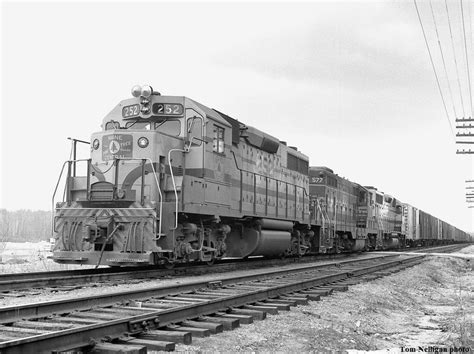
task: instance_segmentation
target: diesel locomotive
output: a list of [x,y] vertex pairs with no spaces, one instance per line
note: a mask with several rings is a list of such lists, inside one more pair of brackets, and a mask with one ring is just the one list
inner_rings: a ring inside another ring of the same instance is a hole
[[[93,134],[90,141],[90,157],[86,159],[72,159],[64,163],[53,197],[54,216],[53,229],[55,240],[52,259],[61,263],[119,266],[128,265],[168,265],[196,261],[211,263],[224,257],[264,256],[268,257],[299,256],[309,253],[357,251],[405,246],[409,220],[420,223],[424,220],[420,210],[417,218],[404,217],[405,205],[372,187],[364,187],[338,176],[327,167],[309,167],[309,157],[279,139],[186,97],[178,96],[164,96],[145,85],[132,88],[132,98],[123,100],[103,119],[102,130]],[[445,226],[446,240],[461,241],[468,238],[464,232]],[[63,182],[65,191],[59,196],[59,187]],[[85,173],[76,173],[81,168]]]

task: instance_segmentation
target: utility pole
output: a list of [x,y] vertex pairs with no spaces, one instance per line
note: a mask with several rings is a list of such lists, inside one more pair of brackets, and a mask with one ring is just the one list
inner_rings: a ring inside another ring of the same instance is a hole
[[[455,137],[466,138],[470,138],[474,137],[474,119],[470,117],[468,118],[462,118],[456,119],[456,127],[458,130]],[[474,180],[466,180],[466,203],[468,204],[468,208],[474,208]],[[455,154],[474,154],[474,150],[471,150],[470,146],[474,144],[474,141],[466,139],[461,141],[456,140],[456,144],[460,144],[468,147],[468,149],[457,150]]]
[[[456,124],[457,122],[456,128],[459,129],[467,130],[467,132],[458,132],[455,137],[460,137],[465,138],[474,137],[474,132],[470,129],[474,129],[474,119],[470,117],[468,118],[464,118],[456,119]],[[474,151],[469,148],[466,151],[465,149],[459,150],[459,148],[456,152],[456,154],[474,154]],[[472,141],[466,140],[468,141],[456,141],[456,144],[459,144],[470,145],[474,144],[474,141]]]
[[466,188],[466,203],[468,204],[468,208],[474,208],[474,190],[473,192],[474,186],[474,180],[467,180],[465,181],[467,185]]

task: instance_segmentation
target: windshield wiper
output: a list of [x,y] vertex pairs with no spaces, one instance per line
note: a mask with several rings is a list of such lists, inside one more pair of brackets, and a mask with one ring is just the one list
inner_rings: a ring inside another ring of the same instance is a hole
[[132,124],[128,125],[126,125],[124,129],[128,129],[134,126],[139,120],[140,119],[136,119]]
[[156,124],[158,123],[155,123],[155,129],[159,128],[161,126],[166,122],[168,121],[166,120],[164,120],[157,125]]

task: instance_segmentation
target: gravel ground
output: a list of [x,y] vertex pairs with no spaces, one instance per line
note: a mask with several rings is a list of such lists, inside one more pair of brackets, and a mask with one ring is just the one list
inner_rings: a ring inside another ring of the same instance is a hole
[[37,272],[79,269],[90,268],[94,266],[69,265],[56,263],[50,259],[47,258],[52,255],[51,250],[51,243],[44,241],[40,242],[12,242],[0,243],[0,274],[7,273],[16,273]]
[[[472,275],[473,263],[458,258],[430,257],[426,262],[402,272],[371,282],[350,287],[349,291],[332,295],[319,302],[311,302],[307,305],[294,308],[289,312],[282,312],[278,315],[270,315],[263,321],[204,339],[194,338],[192,346],[178,345],[177,351],[222,352],[250,351],[267,352],[300,352],[376,350],[387,349],[398,353],[402,348],[415,348],[429,345],[448,346],[474,345],[474,279]],[[0,307],[42,301],[62,299],[121,290],[165,286],[201,280],[214,280],[224,275],[217,274],[169,279],[164,278],[151,281],[140,281],[124,284],[85,288],[67,292],[53,293],[41,290],[37,295],[18,298],[0,298]],[[474,254],[474,245],[460,251],[460,253]],[[256,270],[231,272],[227,275],[255,273]]]
[[[191,346],[177,345],[177,351],[206,352],[306,352],[347,351],[352,352],[374,350],[397,352],[421,346],[456,347],[474,345],[474,282],[472,262],[458,258],[438,257],[431,257],[421,264],[390,276],[367,283],[351,286],[349,291],[336,293],[320,301],[298,306],[289,312],[282,312],[278,315],[269,315],[266,320],[243,326],[233,331],[226,332],[204,339],[194,338]],[[474,254],[474,245],[464,249],[462,253]]]

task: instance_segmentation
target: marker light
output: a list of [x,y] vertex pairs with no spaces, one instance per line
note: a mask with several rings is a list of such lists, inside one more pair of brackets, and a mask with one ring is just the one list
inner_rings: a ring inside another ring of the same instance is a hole
[[142,137],[138,139],[138,146],[142,148],[146,148],[148,146],[149,142],[149,141],[146,137]]
[[100,144],[98,139],[95,139],[93,142],[93,146],[94,150],[97,150],[99,148]]
[[141,96],[147,98],[151,96],[153,92],[153,91],[152,87],[148,85],[144,85],[141,90]]
[[137,85],[136,85],[132,88],[131,92],[134,97],[139,97],[141,94],[142,90],[141,86]]

